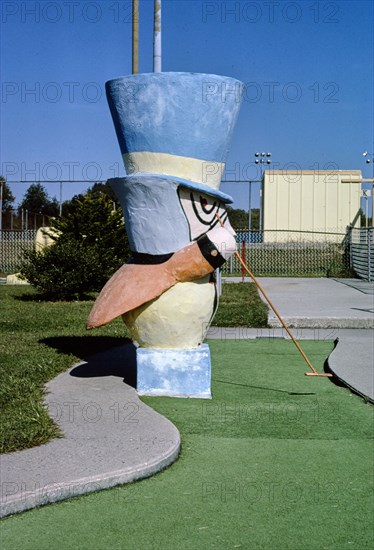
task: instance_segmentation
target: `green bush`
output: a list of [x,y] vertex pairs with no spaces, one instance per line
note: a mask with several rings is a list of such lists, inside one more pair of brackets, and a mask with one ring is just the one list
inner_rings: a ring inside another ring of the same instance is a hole
[[24,261],[21,267],[21,275],[25,278],[47,298],[58,300],[70,300],[82,298],[89,292],[100,290],[103,280],[101,264],[97,249],[74,240],[65,240],[54,244],[43,251],[27,251],[24,255]]
[[80,298],[92,291],[99,291],[118,268],[129,258],[130,252],[121,209],[115,206],[112,199],[107,193],[100,191],[94,192],[90,191],[85,195],[80,195],[72,200],[66,214],[54,221],[53,228],[59,233],[54,238],[55,242],[52,246],[41,251],[24,252],[24,258],[20,268],[21,275],[25,278],[45,296],[55,300],[70,300]]
[[115,205],[110,195],[102,191],[96,191],[89,190],[86,195],[76,197],[72,201],[66,214],[54,220],[53,227],[59,231],[58,241],[61,242],[73,240],[95,248],[97,251],[102,272],[102,285],[127,260],[131,253],[130,251],[121,208]]

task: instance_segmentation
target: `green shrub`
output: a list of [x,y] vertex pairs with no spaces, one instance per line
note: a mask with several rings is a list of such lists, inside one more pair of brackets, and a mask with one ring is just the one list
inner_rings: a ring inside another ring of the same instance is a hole
[[89,190],[86,195],[76,197],[72,200],[69,208],[65,215],[54,220],[53,227],[59,231],[58,241],[69,241],[73,240],[95,248],[98,252],[103,278],[103,284],[126,261],[131,254],[125,229],[122,211],[118,206],[114,208],[114,202],[108,193]]
[[89,292],[99,290],[103,284],[103,277],[101,264],[97,249],[74,240],[59,241],[42,251],[27,251],[24,255],[24,261],[21,267],[21,275],[25,278],[47,298],[58,300],[70,300],[82,298]]
[[114,206],[113,199],[106,193],[99,190],[75,197],[63,216],[54,220],[53,227],[59,233],[54,238],[55,242],[52,246],[41,251],[24,252],[23,261],[20,269],[21,275],[25,278],[45,296],[55,300],[70,300],[80,298],[93,291],[99,291],[113,274],[129,258],[130,252],[121,209]]

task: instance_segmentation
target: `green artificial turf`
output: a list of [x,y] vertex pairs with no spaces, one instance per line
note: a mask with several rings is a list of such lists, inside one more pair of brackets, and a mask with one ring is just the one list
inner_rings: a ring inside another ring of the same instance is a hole
[[[144,398],[145,402],[174,422],[182,435],[182,451],[178,460],[167,470],[145,480],[37,509],[3,520],[1,527],[2,547],[7,550],[79,549],[84,550],[230,549],[235,548],[273,550],[368,549],[373,547],[372,464],[373,408],[344,388],[334,385],[328,378],[304,377],[305,365],[291,342],[281,339],[211,341],[213,388],[213,400],[162,398]],[[332,343],[327,341],[302,342],[302,346],[316,368],[322,371],[324,361],[332,349]]]

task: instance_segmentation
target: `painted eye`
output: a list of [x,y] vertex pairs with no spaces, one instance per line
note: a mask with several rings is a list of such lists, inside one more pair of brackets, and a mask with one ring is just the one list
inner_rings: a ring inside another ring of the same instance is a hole
[[[218,201],[212,201],[212,199],[208,200],[209,199],[205,196],[201,195],[200,194],[199,199],[201,210],[200,215],[201,213],[204,217],[209,216],[207,217],[215,216],[215,213],[218,209],[220,205]],[[198,205],[198,201],[196,201],[196,197],[191,192],[191,201],[196,204],[196,209],[199,210]],[[203,215],[205,214],[206,216]]]
[[189,225],[191,240],[195,239],[202,235],[214,227],[219,223],[216,214],[218,213],[223,222],[224,223],[227,218],[227,214],[224,207],[217,198],[208,195],[196,193],[192,191],[183,189],[179,189],[178,191],[182,206],[186,216]]
[[194,214],[199,224],[206,227],[212,228],[219,222],[216,215],[218,212],[222,216],[223,220],[227,218],[227,214],[219,201],[214,199],[211,197],[207,197],[203,195],[198,196],[198,197],[191,192],[190,194],[190,198]]

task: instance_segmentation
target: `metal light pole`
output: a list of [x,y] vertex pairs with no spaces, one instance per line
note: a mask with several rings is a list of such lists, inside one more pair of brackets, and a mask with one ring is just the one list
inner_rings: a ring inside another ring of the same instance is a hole
[[251,213],[251,186],[252,182],[250,179],[248,183],[249,184],[248,191],[249,189],[248,204],[249,208],[248,209],[248,226],[249,238],[250,240],[251,225],[252,225],[251,220],[252,220]]
[[260,211],[259,230],[261,231],[263,228],[263,186],[264,164],[270,165],[271,163],[270,156],[271,158],[271,153],[269,152],[260,152],[262,153],[256,152],[255,155],[255,164],[259,164],[261,168],[261,186],[260,190],[261,204]]
[[[371,164],[372,166],[372,188],[371,190],[372,206],[371,225],[373,228],[374,224],[374,156],[373,154],[368,152],[369,151],[364,151],[363,154],[366,160],[366,164]],[[366,215],[366,226],[367,224],[367,217]],[[367,202],[368,198],[366,198]]]

